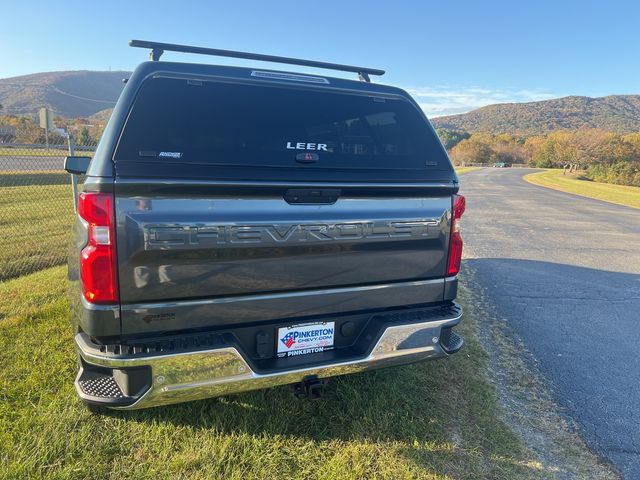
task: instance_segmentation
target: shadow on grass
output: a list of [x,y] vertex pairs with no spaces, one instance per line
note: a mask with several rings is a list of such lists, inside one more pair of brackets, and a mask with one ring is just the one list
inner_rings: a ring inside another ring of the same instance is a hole
[[294,397],[289,386],[137,412],[116,412],[112,415],[131,421],[187,427],[199,431],[210,431],[234,436],[249,435],[259,438],[301,438],[321,445],[338,441],[347,443],[392,445],[399,455],[418,467],[439,475],[461,474],[463,478],[491,477],[492,470],[541,474],[536,466],[525,466],[531,459],[516,436],[498,419],[493,392],[476,368],[461,372],[478,358],[471,359],[466,351],[462,362],[454,359],[386,369],[331,379],[327,397],[317,401],[299,400]]
[[286,386],[177,405],[130,412],[114,412],[113,415],[141,421],[158,421],[198,428],[216,428],[227,432],[276,435],[299,436],[315,440],[367,438],[402,440],[417,438],[427,438],[434,441],[448,441],[448,436],[440,429],[447,405],[441,397],[441,392],[436,392],[437,380],[434,376],[441,377],[443,368],[427,365],[393,368],[330,379],[326,396],[318,401],[298,400],[293,396],[292,387]]

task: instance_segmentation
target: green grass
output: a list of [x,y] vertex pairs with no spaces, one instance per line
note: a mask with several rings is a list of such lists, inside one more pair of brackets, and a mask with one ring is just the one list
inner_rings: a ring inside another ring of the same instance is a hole
[[0,283],[0,434],[0,478],[78,478],[207,478],[327,478],[331,479],[406,478],[442,479],[457,478],[525,479],[549,477],[520,442],[519,438],[500,420],[494,391],[487,379],[487,357],[474,336],[476,325],[472,315],[467,314],[461,330],[468,343],[463,351],[449,359],[343,377],[331,382],[328,397],[316,402],[294,400],[289,386],[137,412],[115,412],[105,416],[90,415],[76,398],[72,384],[75,372],[75,357],[65,295],[65,270],[61,266]]
[[24,171],[14,172],[0,171],[0,187],[19,187],[39,185],[70,185],[70,175],[63,171],[41,170],[35,171]]
[[457,174],[465,173],[471,171],[477,170],[481,168],[482,167],[456,167],[455,169]]
[[72,223],[72,206],[69,186],[55,185],[32,187],[14,187],[3,189],[0,201],[0,223],[3,233],[0,237],[0,281],[12,277],[62,263],[66,260],[68,239]]
[[[20,156],[58,157],[62,156],[63,157],[69,155],[68,145],[53,145],[48,149],[44,148],[16,147],[0,147],[0,157],[5,156],[5,157]],[[89,147],[89,150],[85,150],[77,147],[75,154],[80,155],[92,156],[95,149],[95,147]]]
[[17,173],[10,174],[0,174],[0,228],[3,232],[0,236],[0,281],[44,268],[60,264],[66,261],[68,240],[73,218],[72,196],[69,175],[54,173],[29,174]]
[[640,208],[640,187],[625,186],[596,182],[580,178],[580,174],[569,174],[563,175],[562,170],[554,169],[541,172],[529,174],[524,177],[525,180],[533,184],[582,196],[636,208]]

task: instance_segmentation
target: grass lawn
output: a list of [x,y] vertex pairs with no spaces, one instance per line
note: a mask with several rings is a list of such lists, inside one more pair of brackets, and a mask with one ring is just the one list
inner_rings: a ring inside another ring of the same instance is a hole
[[460,174],[463,173],[480,169],[482,167],[456,167],[455,169],[456,173]]
[[2,231],[0,238],[0,281],[43,268],[60,264],[66,261],[68,240],[73,218],[72,196],[69,175],[62,173],[49,173],[35,174],[14,173],[0,175],[0,227]]
[[523,178],[530,183],[578,195],[627,206],[636,208],[640,208],[640,187],[624,186],[597,182],[581,179],[579,174],[569,174],[563,175],[561,169],[552,169],[541,172],[529,174]]
[[[43,148],[35,148],[26,146],[8,147],[0,147],[0,156],[6,156],[10,157],[15,156],[21,156],[60,157],[60,156],[64,157],[70,154],[66,143],[63,145],[51,145],[49,149]],[[84,155],[91,156],[96,147],[78,147],[77,145],[75,155]]]
[[69,155],[68,147],[64,146],[56,146],[52,145],[49,149],[43,148],[21,147],[23,146],[15,147],[0,147],[0,156],[54,156],[56,157]]
[[[47,478],[223,478],[228,479],[315,478],[346,479],[392,478],[457,479],[511,479],[550,478],[511,430],[500,419],[494,390],[487,379],[487,357],[474,335],[476,324],[469,308],[460,330],[468,341],[464,350],[449,359],[349,376],[332,380],[327,398],[314,402],[293,399],[289,386],[137,412],[115,412],[103,417],[89,414],[75,396],[72,384],[75,373],[75,359],[65,297],[65,267],[56,267],[0,283],[0,443],[0,479]],[[463,304],[468,295],[464,290],[460,293]]]

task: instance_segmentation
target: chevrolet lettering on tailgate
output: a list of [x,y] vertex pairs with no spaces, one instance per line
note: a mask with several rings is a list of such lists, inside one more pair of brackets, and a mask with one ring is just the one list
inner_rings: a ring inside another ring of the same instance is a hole
[[207,225],[161,226],[145,225],[145,241],[147,250],[168,247],[189,247],[214,244],[280,244],[284,243],[371,240],[397,239],[404,237],[428,237],[430,234],[429,227],[439,226],[440,220],[417,220],[413,221],[371,222],[356,222],[332,224],[263,225],[229,225],[223,226]]

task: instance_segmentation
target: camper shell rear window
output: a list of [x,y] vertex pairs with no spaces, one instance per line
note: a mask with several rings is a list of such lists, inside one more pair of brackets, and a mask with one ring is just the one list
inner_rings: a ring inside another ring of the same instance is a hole
[[256,82],[230,82],[191,80],[180,78],[152,77],[142,83],[122,131],[114,156],[115,165],[140,164],[155,165],[165,171],[168,166],[189,170],[194,169],[214,177],[225,169],[241,179],[286,180],[292,171],[296,180],[322,181],[348,177],[353,180],[369,178],[366,172],[377,172],[377,176],[391,180],[422,181],[442,177],[442,171],[451,172],[451,165],[434,131],[414,104],[401,96],[348,92],[326,88],[291,86]]

